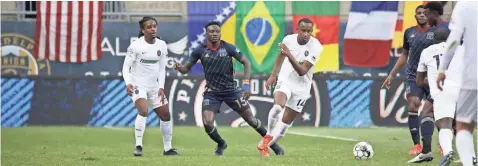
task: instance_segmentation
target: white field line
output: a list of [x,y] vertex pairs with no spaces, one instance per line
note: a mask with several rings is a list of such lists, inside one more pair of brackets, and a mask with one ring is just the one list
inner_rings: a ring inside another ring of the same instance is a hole
[[[346,141],[353,142],[357,142],[358,140],[352,138],[340,137],[335,136],[323,135],[313,134],[305,132],[292,131],[288,131],[287,134],[289,134],[301,136],[313,137],[320,138],[330,139]],[[105,128],[113,130],[126,131],[131,131],[135,130],[133,128],[121,127],[103,127]]]
[[338,140],[353,142],[357,142],[358,140],[352,138],[340,137],[333,136],[321,135],[314,134],[303,132],[292,131],[288,131],[287,134],[297,135],[302,136],[314,137],[318,138],[322,138]]

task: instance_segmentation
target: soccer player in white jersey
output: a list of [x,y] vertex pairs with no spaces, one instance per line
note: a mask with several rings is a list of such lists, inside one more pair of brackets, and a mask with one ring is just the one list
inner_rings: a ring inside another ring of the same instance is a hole
[[165,78],[165,66],[167,59],[168,50],[167,49],[167,44],[156,36],[157,28],[157,21],[151,17],[144,17],[139,23],[141,29],[139,38],[129,46],[122,70],[124,80],[127,86],[128,95],[132,96],[132,99],[138,111],[138,114],[135,121],[135,128],[136,148],[134,152],[134,156],[142,156],[143,142],[143,135],[145,131],[148,114],[148,105],[151,105],[153,109],[160,118],[160,127],[163,137],[164,152],[163,155],[178,155],[175,149],[172,148],[172,124],[168,106],[168,102],[165,96],[164,90]]
[[267,89],[276,82],[277,73],[280,65],[281,67],[274,93],[274,105],[269,113],[268,124],[268,129],[269,133],[265,136],[263,138],[258,146],[258,149],[261,153],[262,157],[269,157],[269,147],[285,135],[290,125],[300,112],[302,111],[303,107],[310,96],[310,92],[312,84],[312,80],[314,67],[317,62],[320,55],[322,53],[323,47],[317,39],[311,36],[313,29],[313,22],[309,19],[305,18],[298,21],[297,33],[284,37],[283,41],[280,45],[281,52],[276,61],[271,75],[266,84]]
[[[446,88],[441,92],[436,85],[429,86],[430,88],[430,93],[433,100],[434,117],[438,128],[440,128],[439,133],[439,141],[441,148],[442,146],[444,156],[440,163],[440,166],[448,164],[454,159],[454,153],[452,147],[453,134],[452,127],[455,114],[455,108],[458,96],[461,79],[459,74],[461,71],[461,55],[458,55],[451,63],[447,73],[449,76],[445,84]],[[448,29],[442,28],[434,30],[434,44],[423,50],[421,54],[417,70],[417,77],[416,82],[418,86],[423,87],[425,83],[425,76],[428,76],[428,82],[435,82],[438,75],[438,67],[443,58],[443,54],[446,48],[446,40],[450,32]],[[428,154],[421,153],[410,161],[419,161],[424,158],[433,158],[432,152],[426,153]],[[455,53],[460,54],[460,52]]]
[[463,37],[464,47],[465,47],[463,60],[461,64],[463,72],[461,82],[461,87],[457,101],[456,118],[455,116],[457,122],[456,127],[457,132],[456,137],[456,147],[462,163],[465,166],[473,166],[473,160],[474,149],[473,142],[473,135],[472,135],[477,119],[477,35],[477,13],[478,3],[475,1],[458,1],[453,11],[449,27],[451,31],[446,43],[447,43],[446,50],[444,53],[443,61],[439,67],[439,74],[436,83],[439,89],[442,91],[444,80],[451,75],[444,72],[449,69],[450,63],[454,57],[453,55],[461,40]]

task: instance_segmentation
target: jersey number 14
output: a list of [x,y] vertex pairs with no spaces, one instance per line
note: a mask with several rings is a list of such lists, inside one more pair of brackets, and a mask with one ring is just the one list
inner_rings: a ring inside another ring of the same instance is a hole
[[297,106],[304,106],[306,101],[307,100],[301,99],[300,99],[297,104]]

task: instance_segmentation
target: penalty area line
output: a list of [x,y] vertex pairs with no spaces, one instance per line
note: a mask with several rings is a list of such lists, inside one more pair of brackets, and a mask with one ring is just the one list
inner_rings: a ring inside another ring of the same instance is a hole
[[320,138],[332,139],[346,141],[353,142],[357,142],[358,140],[352,138],[338,137],[334,136],[320,135],[313,134],[301,132],[293,131],[289,131],[288,134],[303,136],[313,137]]

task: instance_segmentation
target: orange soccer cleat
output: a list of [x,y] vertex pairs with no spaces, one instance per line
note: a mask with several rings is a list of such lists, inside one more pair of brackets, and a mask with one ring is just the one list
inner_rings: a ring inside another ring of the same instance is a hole
[[413,155],[415,156],[421,153],[422,149],[422,146],[419,144],[415,144],[417,145],[414,145],[412,149],[408,152],[410,154],[408,155]]
[[262,142],[262,143],[258,145],[257,149],[260,151],[261,155],[263,158],[268,157],[269,157],[269,148],[268,144],[271,142],[273,137],[269,135],[267,135],[263,137]]

